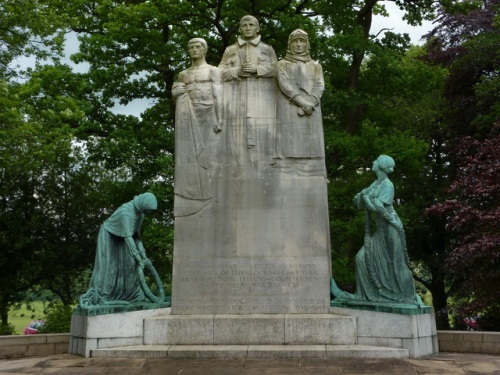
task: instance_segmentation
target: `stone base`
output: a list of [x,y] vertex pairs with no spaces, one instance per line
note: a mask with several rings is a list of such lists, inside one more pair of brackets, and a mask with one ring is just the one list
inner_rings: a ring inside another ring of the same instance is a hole
[[386,358],[408,358],[408,349],[403,349],[358,345],[140,345],[107,349],[100,349],[92,350],[91,357],[96,358],[168,358],[172,359],[233,358],[249,359],[264,358]]
[[257,314],[253,315],[170,315],[147,318],[144,323],[144,344],[149,345],[286,345],[315,345],[319,344],[340,345],[354,345],[356,341],[356,319],[348,316],[338,316],[330,314]]
[[145,356],[179,358],[288,358],[332,358],[336,357],[365,358],[416,358],[439,353],[434,314],[401,314],[333,307],[330,314],[265,314],[243,315],[170,315],[170,308],[96,316],[85,316],[73,315],[70,337],[70,353],[85,356],[109,356],[122,357]]
[[89,315],[81,315],[73,314],[72,316],[69,345],[69,353],[89,357],[91,350],[101,348],[108,348],[127,345],[138,345],[143,344],[144,332],[144,319],[150,317],[165,314],[168,309],[163,307],[162,309],[154,309],[93,316]]
[[350,300],[339,300],[335,299],[329,304],[333,307],[338,307],[351,309],[373,311],[390,313],[408,315],[429,314],[433,314],[433,308],[429,306],[423,306],[417,305],[390,303],[384,303],[364,301]]
[[332,307],[331,314],[351,316],[357,318],[357,343],[360,345],[366,345],[387,347],[408,349],[410,358],[415,358],[435,354],[439,352],[434,313],[418,314],[400,314],[344,308]]

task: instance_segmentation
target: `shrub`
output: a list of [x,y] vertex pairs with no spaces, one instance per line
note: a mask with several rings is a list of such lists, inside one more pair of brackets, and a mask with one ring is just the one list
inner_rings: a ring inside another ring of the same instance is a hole
[[7,323],[9,324],[0,324],[0,335],[13,335],[15,332],[15,327],[13,324]]
[[49,304],[46,308],[44,312],[45,316],[44,320],[46,324],[40,329],[39,333],[66,333],[70,332],[71,321],[71,317],[73,310],[73,306],[63,305],[61,301],[57,301]]

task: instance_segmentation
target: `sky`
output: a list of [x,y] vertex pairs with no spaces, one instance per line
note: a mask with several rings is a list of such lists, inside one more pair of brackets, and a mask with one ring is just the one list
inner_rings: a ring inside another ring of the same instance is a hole
[[[384,4],[390,16],[388,17],[375,16],[372,23],[371,33],[375,35],[381,30],[385,28],[397,33],[408,33],[411,39],[411,43],[416,45],[422,43],[421,37],[433,28],[432,23],[428,21],[424,21],[422,26],[414,27],[407,24],[402,18],[404,14],[394,2],[384,0]],[[138,116],[147,108],[154,104],[152,99],[135,100],[124,106],[117,104],[112,112],[128,115]],[[75,33],[69,33],[66,42],[65,55],[69,57],[72,54],[78,52],[78,41]],[[88,63],[75,64],[68,58],[62,61],[74,68],[74,72],[85,72],[88,68]],[[24,68],[36,66],[34,58],[24,57],[15,62]]]

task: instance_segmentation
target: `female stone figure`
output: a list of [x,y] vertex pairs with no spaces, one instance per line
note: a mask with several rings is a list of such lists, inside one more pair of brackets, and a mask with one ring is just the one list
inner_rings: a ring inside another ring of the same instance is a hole
[[137,196],[131,201],[120,206],[101,226],[98,237],[94,269],[92,275],[89,290],[80,297],[80,307],[115,304],[125,304],[133,302],[162,302],[155,298],[151,298],[150,291],[144,283],[143,267],[148,266],[156,278],[156,271],[152,267],[151,262],[146,256],[144,247],[140,237],[141,227],[146,214],[150,213],[157,208],[157,199],[152,193],[145,193]]
[[[360,209],[364,209],[366,214],[365,235],[364,245],[356,256],[356,292],[352,294],[341,291],[332,279],[332,294],[339,299],[351,299],[374,302],[386,302],[422,305],[420,297],[416,294],[412,274],[407,264],[408,260],[405,237],[402,223],[393,207],[394,193],[394,186],[387,176],[394,171],[395,163],[391,156],[381,155],[373,162],[372,171],[377,175],[377,180],[354,197],[354,203]],[[376,214],[376,231],[371,235],[370,226],[370,216],[372,212]]]
[[290,33],[287,53],[285,58],[277,63],[277,80],[282,94],[278,99],[278,118],[276,146],[276,158],[281,159],[291,158],[296,159],[309,159],[308,164],[314,163],[312,159],[317,159],[324,168],[324,141],[320,101],[324,88],[324,79],[321,65],[312,59],[310,55],[310,49],[307,32],[298,29]]

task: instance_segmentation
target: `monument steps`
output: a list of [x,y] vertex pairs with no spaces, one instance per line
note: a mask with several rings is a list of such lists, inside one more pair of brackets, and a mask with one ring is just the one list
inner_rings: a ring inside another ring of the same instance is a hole
[[365,345],[137,345],[129,346],[91,350],[90,356],[94,358],[164,358],[179,359],[208,358],[240,358],[244,359],[257,358],[377,358],[410,358],[408,349],[391,348]]

